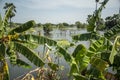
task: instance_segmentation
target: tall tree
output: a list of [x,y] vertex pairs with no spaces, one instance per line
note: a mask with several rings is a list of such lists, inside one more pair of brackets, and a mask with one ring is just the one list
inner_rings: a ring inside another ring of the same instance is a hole
[[7,10],[6,11],[5,13],[6,15],[9,8],[10,6],[12,8],[10,12],[9,18],[10,22],[10,26],[11,28],[11,24],[12,20],[11,22],[12,17],[14,17],[16,12],[16,8],[14,4],[12,3],[5,3],[5,5],[3,9]]

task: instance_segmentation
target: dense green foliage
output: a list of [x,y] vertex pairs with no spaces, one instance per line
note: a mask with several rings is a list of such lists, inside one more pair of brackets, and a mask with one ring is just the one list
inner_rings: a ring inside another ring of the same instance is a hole
[[106,27],[105,28],[109,30],[110,29],[119,24],[120,24],[120,14],[115,14],[112,16],[111,16],[106,17],[105,21],[106,19],[105,23]]
[[47,23],[43,25],[43,29],[45,33],[50,33],[48,32],[52,31],[52,27],[51,23]]
[[55,45],[56,43],[56,42],[45,37],[33,35],[29,34],[30,33],[26,34],[25,32],[32,27],[36,26],[35,25],[35,22],[32,20],[25,23],[14,28],[15,29],[9,28],[8,29],[9,25],[8,26],[9,22],[8,21],[10,17],[11,19],[11,15],[13,8],[13,6],[8,6],[8,8],[2,20],[1,14],[0,17],[0,62],[2,63],[1,68],[2,69],[0,73],[3,74],[3,80],[9,80],[9,72],[8,65],[6,61],[6,59],[10,59],[11,64],[16,65],[22,66],[23,67],[27,67],[28,69],[29,65],[26,62],[21,60],[21,58],[19,58],[18,54],[22,54],[24,56],[31,62],[37,66],[41,67],[44,66],[45,63],[38,55],[33,49],[37,47],[39,43],[40,44],[46,44],[46,43],[50,45]]
[[78,21],[76,23],[75,21],[75,26],[78,28],[85,28],[86,26],[85,22],[84,24]]
[[[90,40],[90,46],[87,51],[86,53],[84,52],[82,53],[85,53],[84,55],[88,57],[88,60],[85,61],[88,61],[86,68],[87,68],[86,70],[82,69],[84,71],[84,75],[83,72],[79,72],[76,70],[72,72],[74,73],[73,75],[75,78],[77,80],[81,78],[83,80],[106,80],[106,76],[105,78],[106,73],[108,73],[109,72],[105,69],[109,69],[109,67],[113,67],[117,71],[116,75],[113,75],[117,78],[115,79],[120,79],[119,75],[119,71],[118,67],[120,67],[119,62],[117,60],[119,56],[118,57],[119,53],[119,39],[120,37],[118,36],[116,37],[116,36],[119,32],[120,27],[118,26],[120,26],[119,21],[119,16],[116,15],[113,19],[108,17],[106,20],[106,27],[112,27],[109,30],[105,31],[106,32],[102,35],[98,33],[97,34],[97,30],[103,25],[98,25],[99,22],[101,18],[101,12],[104,7],[108,1],[109,0],[104,0],[101,5],[95,12],[92,16],[88,16],[88,25],[87,30],[91,33],[86,33],[73,36],[73,39],[76,40],[83,40],[87,41],[85,40]],[[84,60],[80,60],[79,63],[81,62],[86,64],[87,63],[82,61]],[[114,38],[115,37],[117,38],[114,40],[110,38]],[[114,21],[114,23],[111,23],[111,21]],[[77,66],[80,67],[82,66]],[[82,51],[82,49],[80,50]],[[71,68],[73,68],[72,66]],[[89,66],[89,70],[88,68]],[[107,79],[109,79],[108,77]]]
[[[87,28],[88,33],[80,34],[72,36],[73,40],[78,41],[87,41],[91,42],[89,48],[87,48],[83,45],[82,44],[74,45],[75,47],[73,52],[68,52],[68,48],[73,46],[73,43],[70,42],[66,40],[60,40],[56,41],[46,37],[39,35],[34,35],[26,32],[32,27],[35,27],[35,22],[32,20],[27,22],[23,24],[17,25],[19,26],[8,30],[8,21],[10,17],[11,19],[11,14],[13,10],[13,6],[9,6],[3,19],[0,15],[0,61],[2,64],[2,72],[0,73],[4,73],[4,77],[3,80],[9,80],[9,74],[8,65],[6,61],[6,59],[10,59],[11,64],[29,68],[31,66],[24,61],[22,61],[18,56],[18,54],[22,54],[25,57],[31,62],[41,68],[38,70],[43,71],[43,72],[38,74],[40,80],[45,79],[44,77],[44,71],[45,71],[49,70],[47,77],[52,80],[58,80],[56,76],[56,73],[60,67],[59,65],[54,63],[49,55],[52,50],[55,54],[53,55],[62,55],[65,60],[69,65],[70,67],[69,76],[72,76],[74,80],[104,80],[108,79],[104,76],[108,73],[109,73],[108,69],[111,67],[116,70],[118,72],[114,75],[116,79],[120,80],[120,69],[119,71],[120,63],[120,54],[119,56],[120,50],[120,36],[118,36],[118,35],[120,31],[120,19],[119,15],[115,15],[112,17],[107,17],[105,23],[104,21],[101,17],[102,10],[103,10],[108,1],[109,0],[104,0],[101,4],[99,8],[98,9],[97,3],[98,5],[99,0],[95,0],[96,4],[96,8],[95,12],[91,15],[88,16],[87,23],[88,21]],[[38,47],[38,43],[44,45],[47,49],[43,59],[42,59],[32,50]],[[44,33],[48,33],[53,30],[52,29],[54,24],[48,23],[45,24],[40,24],[37,26],[43,26]],[[64,22],[57,25],[60,29],[62,29],[70,25]],[[80,23],[79,21],[74,24],[78,28],[84,27],[87,25]],[[104,34],[100,34],[99,35],[98,30],[106,29],[105,28],[110,30],[106,30]],[[50,69],[45,70],[44,65],[48,65]],[[52,76],[53,73],[55,76]],[[50,47],[53,46],[55,47]]]

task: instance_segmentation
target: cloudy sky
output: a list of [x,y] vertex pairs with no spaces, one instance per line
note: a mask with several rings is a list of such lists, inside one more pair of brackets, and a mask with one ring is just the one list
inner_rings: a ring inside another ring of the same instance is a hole
[[[4,11],[2,9],[5,3],[6,2],[10,2],[14,3],[14,4],[16,7],[17,12],[15,17],[13,19],[14,22],[25,22],[32,19],[33,20],[34,20],[38,23],[47,23],[45,22],[58,23],[65,22],[70,23],[74,23],[76,21],[86,22],[86,19],[88,14],[92,14],[95,9],[95,0],[0,0],[0,12],[3,16]],[[109,16],[115,14],[119,12],[119,0],[109,0],[109,1],[102,13],[102,17],[105,18],[107,16]],[[102,1],[104,0],[99,0]]]

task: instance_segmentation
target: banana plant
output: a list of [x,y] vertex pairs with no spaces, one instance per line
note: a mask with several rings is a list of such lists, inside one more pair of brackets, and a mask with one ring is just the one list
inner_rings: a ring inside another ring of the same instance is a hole
[[[108,1],[109,0],[104,0],[102,3],[102,4],[98,9],[92,16],[89,16],[88,21],[88,25],[87,29],[89,32],[83,34],[79,34],[72,37],[74,40],[79,41],[86,41],[90,40],[91,42],[90,46],[87,51],[88,52],[82,52],[81,54],[85,53],[84,55],[88,57],[88,60],[86,60],[90,65],[89,70],[87,65],[86,67],[88,68],[82,71],[85,73],[83,75],[82,72],[78,72],[81,70],[77,69],[79,70],[73,70],[72,73],[73,71],[73,76],[74,76],[76,80],[78,80],[78,78],[81,78],[82,80],[86,80],[86,78],[88,79],[92,79],[99,80],[97,79],[104,80],[105,80],[104,73],[107,70],[104,70],[110,66],[113,66],[115,69],[117,66],[117,71],[119,72],[118,68],[119,66],[117,59],[119,58],[118,52],[119,54],[119,48],[115,48],[119,45],[115,45],[120,42],[118,42],[119,37],[118,37],[114,40],[116,41],[110,39],[114,37],[119,33],[120,26],[119,28],[120,24],[115,25],[115,26],[107,31],[102,35],[97,32],[97,27],[100,27],[96,25],[97,21],[99,21],[100,15],[101,17],[101,12],[104,7]],[[77,61],[80,63],[81,62],[85,63],[84,60]],[[79,51],[82,51],[82,49],[79,49]],[[81,57],[78,58],[82,59]],[[76,64],[78,65],[77,62]],[[114,43],[112,42],[114,41]],[[78,67],[80,67],[79,65]],[[119,76],[118,74],[117,76]],[[76,53],[77,55],[77,52]],[[96,75],[97,74],[99,75]]]
[[93,14],[94,15],[88,15],[88,19],[87,20],[88,24],[87,29],[88,32],[83,34],[79,34],[72,37],[74,40],[86,41],[92,39],[96,40],[100,38],[101,35],[98,33],[97,28],[101,26],[102,25],[98,26],[99,21],[101,18],[101,13],[108,1],[109,0],[104,0],[101,4],[101,6],[96,10],[95,11]]
[[2,20],[1,14],[0,17],[0,61],[2,64],[1,68],[2,70],[1,69],[3,76],[3,80],[9,80],[9,72],[8,65],[6,59],[10,59],[11,64],[15,65],[19,65],[25,67],[29,67],[29,64],[23,61],[19,56],[19,54],[21,54],[26,57],[29,61],[36,65],[36,66],[43,67],[45,63],[38,55],[38,54],[33,51],[33,49],[35,49],[38,45],[39,44],[46,44],[46,43],[51,46],[55,45],[58,43],[55,41],[50,39],[43,36],[31,35],[33,34],[26,33],[26,31],[30,29],[30,28],[35,26],[35,22],[32,20],[25,23],[19,26],[12,29],[8,29],[8,22],[12,8],[13,7],[9,7],[5,15]]
[[101,19],[101,14],[102,10],[106,7],[105,6],[109,0],[104,0],[101,4],[101,6],[92,14],[94,15],[89,15],[88,18],[87,22],[88,22],[87,30],[90,32],[96,32],[97,28],[101,26],[97,25],[99,24],[99,20]]
[[[101,38],[99,40],[92,42],[91,47],[90,45],[89,49],[85,48],[85,46],[81,44],[78,45],[73,52],[74,53],[70,53],[65,49],[59,46],[57,48],[59,53],[61,53],[66,61],[68,62],[70,66],[70,70],[69,75],[74,77],[75,79],[76,80],[80,80],[78,79],[84,80],[97,78],[98,79],[105,80],[104,73],[109,64],[107,61],[109,61],[103,58],[102,60],[101,56],[106,55],[102,53],[104,53],[104,51],[107,51],[107,43],[108,45],[107,39],[106,39],[103,37]],[[90,69],[87,68],[90,67]],[[73,55],[70,55],[71,54]],[[90,65],[92,66],[89,66]]]
[[[85,61],[88,61],[86,66],[84,67],[88,67],[88,63],[89,63],[91,67],[90,68],[90,69],[85,70],[85,71],[83,75],[82,72],[78,72],[81,70],[79,69],[77,70],[73,69],[72,68],[74,67],[71,67],[73,74],[73,76],[74,76],[76,80],[78,80],[78,78],[83,80],[90,79],[95,79],[106,80],[104,76],[106,72],[106,69],[110,67],[115,67],[113,68],[117,70],[117,72],[115,76],[119,79],[120,79],[119,68],[120,67],[119,60],[120,56],[119,55],[119,48],[120,44],[119,46],[120,37],[118,36],[117,36],[114,41],[114,39],[111,40],[111,38],[116,36],[119,32],[119,24],[116,25],[116,26],[110,29],[104,33],[104,35],[95,34],[97,35],[98,38],[96,38],[96,36],[90,36],[90,34],[91,33],[80,34],[78,37],[77,35],[73,36],[73,39],[82,41],[82,40],[86,41],[87,40],[91,40],[91,44],[87,51],[87,53],[82,50],[84,49],[80,49],[78,50],[83,52],[81,54],[85,53],[83,54],[89,58]],[[80,63],[83,63],[85,64],[84,60],[77,61]],[[76,56],[80,58],[78,59],[83,59],[79,56],[78,55]],[[73,57],[75,53],[78,54],[76,51],[73,55]],[[79,67],[83,65],[81,64],[81,65]],[[89,35],[89,36],[85,36],[88,35]],[[82,69],[83,70],[84,72],[84,69]],[[75,68],[77,69],[77,67]],[[78,67],[78,64],[77,65]],[[97,74],[99,75],[96,75]]]

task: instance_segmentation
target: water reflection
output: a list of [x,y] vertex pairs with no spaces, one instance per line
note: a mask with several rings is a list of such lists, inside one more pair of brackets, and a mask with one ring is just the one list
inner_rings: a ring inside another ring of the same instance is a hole
[[52,37],[52,33],[48,33],[44,32],[44,36],[51,38]]

